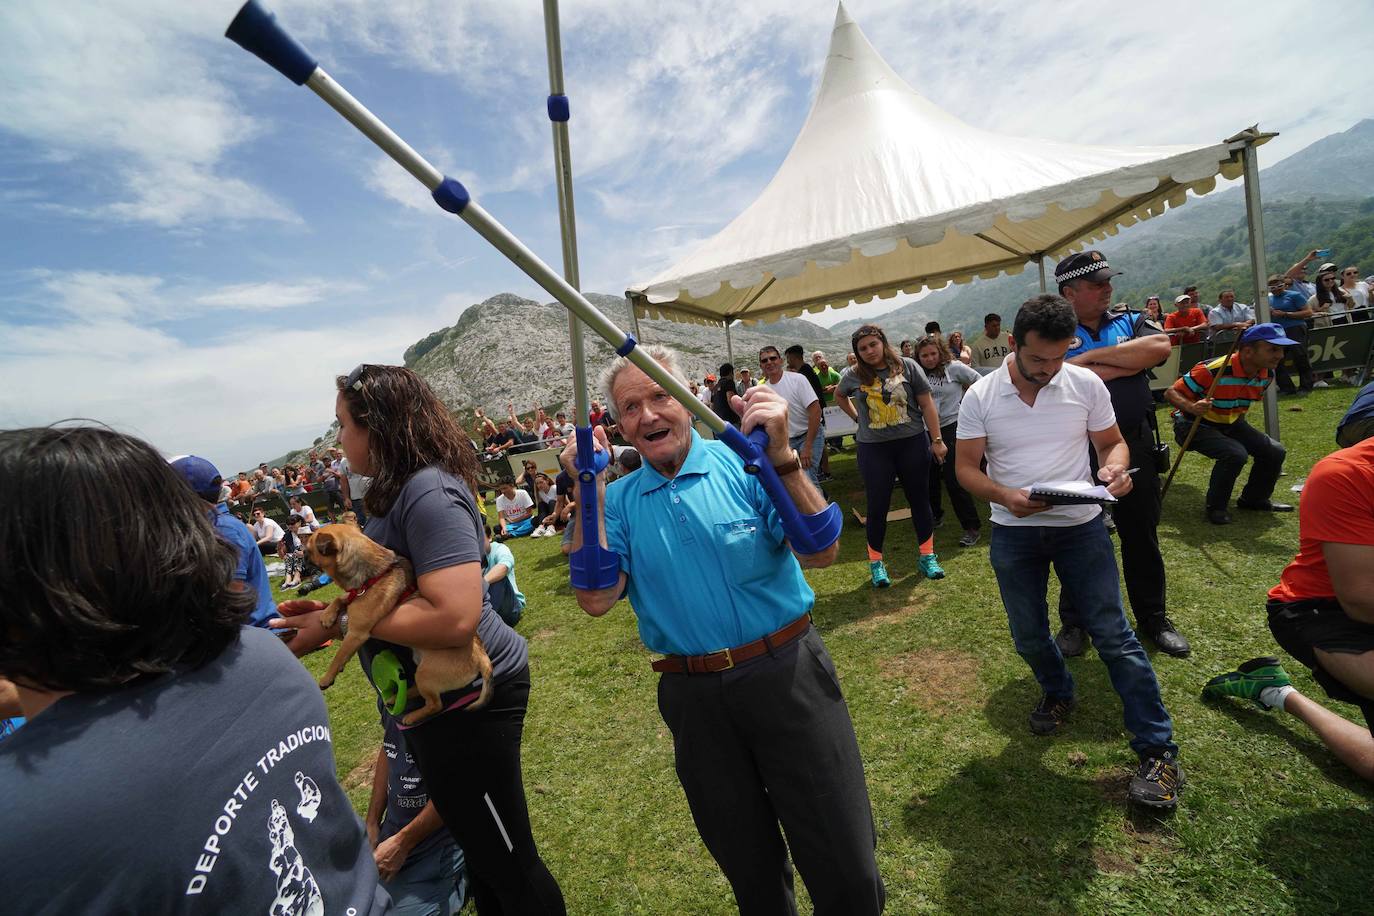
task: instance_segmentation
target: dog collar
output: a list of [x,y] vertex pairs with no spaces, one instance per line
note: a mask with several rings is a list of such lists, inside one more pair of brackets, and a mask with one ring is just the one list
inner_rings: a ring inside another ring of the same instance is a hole
[[[394,562],[382,572],[367,580],[358,587],[353,589],[349,589],[340,601],[345,606],[349,605],[357,598],[366,593],[369,588],[385,577],[400,564]],[[410,597],[416,593],[416,586],[409,586],[398,599],[398,603]]]

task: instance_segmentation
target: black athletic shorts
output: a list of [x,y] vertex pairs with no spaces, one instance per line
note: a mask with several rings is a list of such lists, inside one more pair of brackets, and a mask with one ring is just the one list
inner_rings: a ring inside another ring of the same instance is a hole
[[1334,599],[1313,599],[1296,602],[1269,601],[1267,605],[1269,624],[1272,634],[1283,649],[1311,669],[1315,680],[1331,698],[1360,706],[1370,729],[1374,734],[1374,699],[1360,695],[1322,668],[1315,655],[1314,648],[1335,654],[1360,654],[1374,650],[1374,626],[1351,619]]

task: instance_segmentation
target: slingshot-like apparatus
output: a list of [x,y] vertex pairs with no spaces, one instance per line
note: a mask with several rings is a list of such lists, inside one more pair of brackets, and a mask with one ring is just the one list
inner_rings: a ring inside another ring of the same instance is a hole
[[[792,547],[802,555],[823,551],[838,539],[844,519],[835,503],[812,515],[801,515],[764,451],[769,439],[764,429],[754,429],[747,437],[732,425],[725,422],[652,358],[637,348],[637,340],[620,329],[471,198],[466,188],[456,179],[443,175],[323,70],[314,59],[256,0],[247,0],[225,34],[298,85],[306,85],[428,189],[439,207],[461,218],[521,270],[703,422],[713,433],[744,460],[745,471],[757,475],[778,513]],[[580,352],[580,335],[575,322],[572,327],[575,386],[578,403],[578,502],[584,545],[570,557],[571,583],[577,589],[602,589],[614,586],[619,574],[619,556],[600,546],[596,476],[608,463],[608,453],[594,451],[594,441],[585,410],[585,375]],[[561,61],[557,61],[557,19],[545,24],[549,43],[551,90],[548,113],[555,124],[555,150],[560,177],[559,194],[563,221],[565,268],[576,278],[576,251],[570,230],[571,202],[566,130],[567,100],[561,93]]]

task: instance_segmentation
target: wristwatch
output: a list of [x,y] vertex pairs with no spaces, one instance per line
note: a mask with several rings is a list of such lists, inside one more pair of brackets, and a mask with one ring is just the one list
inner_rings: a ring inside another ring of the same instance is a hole
[[942,437],[937,436],[932,438],[932,443],[942,443],[943,441]]
[[794,450],[793,451],[791,460],[774,466],[775,471],[779,477],[794,473],[801,469],[800,455]]

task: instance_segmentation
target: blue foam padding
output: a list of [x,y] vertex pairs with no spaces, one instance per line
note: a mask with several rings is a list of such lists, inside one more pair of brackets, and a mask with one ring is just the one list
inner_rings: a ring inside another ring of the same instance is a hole
[[464,186],[458,180],[445,176],[442,182],[432,193],[432,197],[441,208],[453,214],[461,214],[466,207],[471,201],[470,195]]
[[569,100],[566,95],[549,95],[547,102],[547,109],[550,120],[556,122],[566,122],[570,120],[570,111]]
[[623,357],[628,356],[630,352],[634,350],[637,345],[637,339],[631,334],[627,334],[625,339],[620,346],[616,348],[616,353]]
[[570,581],[574,589],[583,590],[602,590],[615,586],[619,579],[620,559],[617,553],[601,546],[601,535],[598,505],[597,475],[606,468],[610,460],[609,451],[595,451],[592,426],[578,426],[576,430],[577,453],[576,460],[578,488],[577,495],[579,522],[583,540],[583,546],[569,555]]
[[258,57],[298,85],[303,85],[317,68],[316,60],[288,33],[276,21],[275,16],[255,0],[247,0],[224,33],[227,37]]

